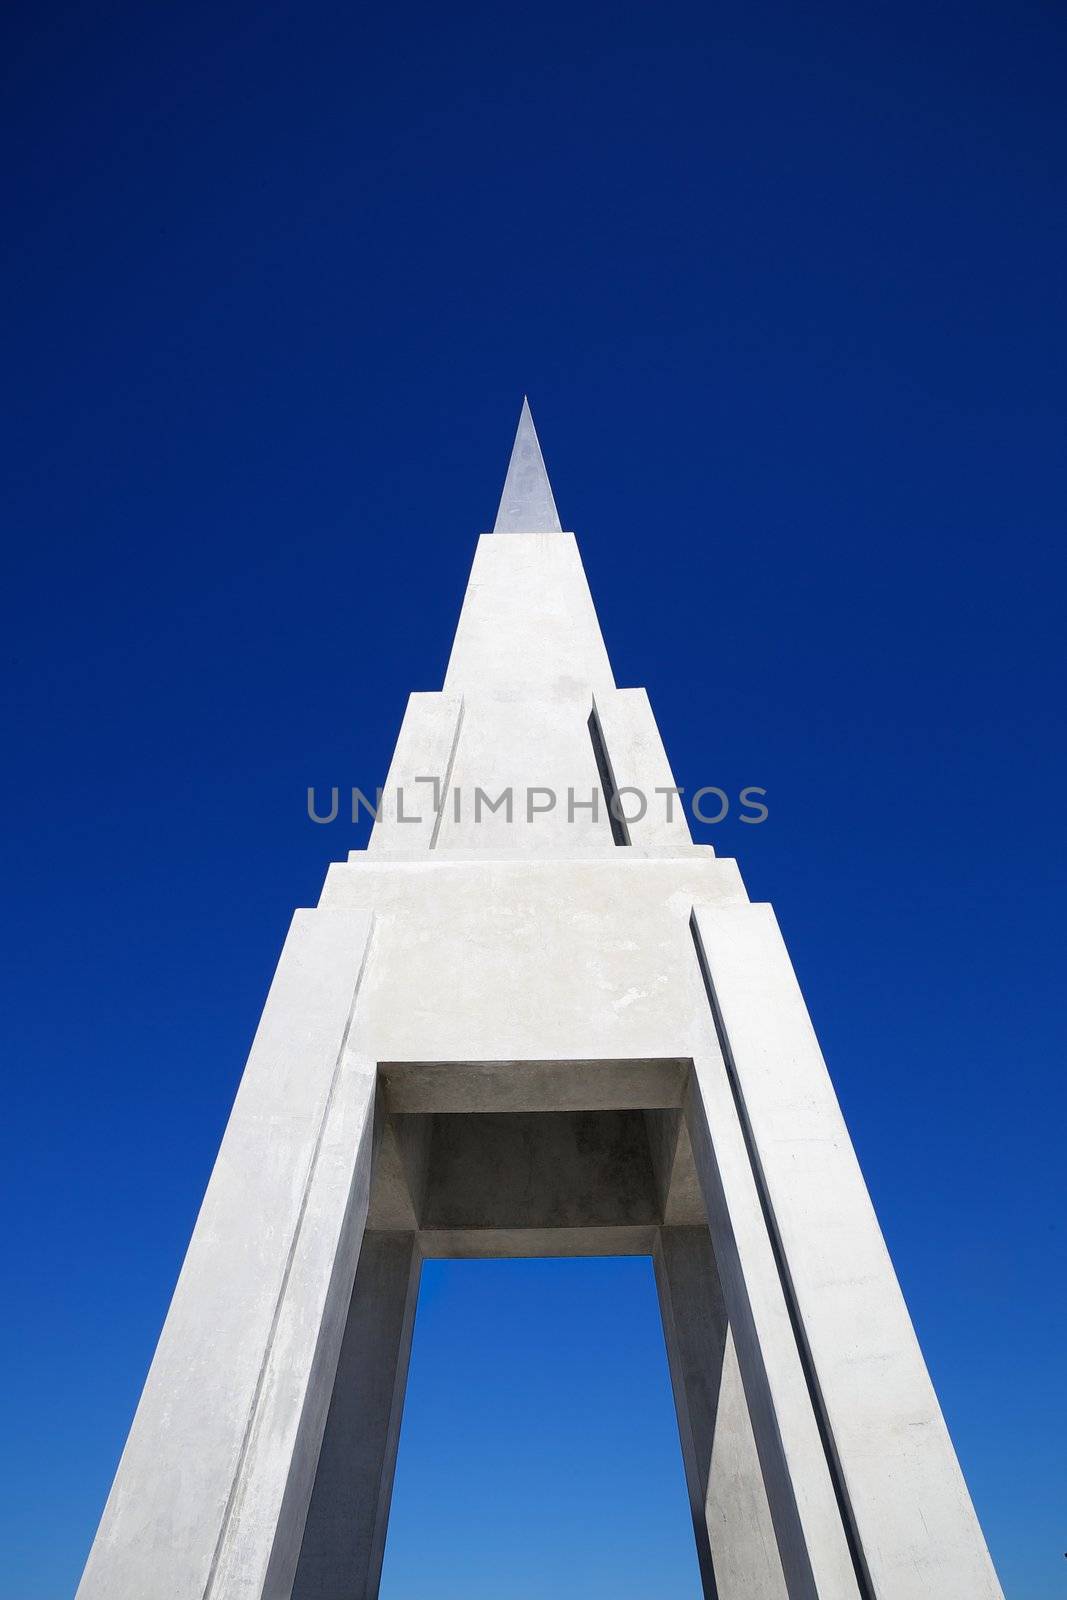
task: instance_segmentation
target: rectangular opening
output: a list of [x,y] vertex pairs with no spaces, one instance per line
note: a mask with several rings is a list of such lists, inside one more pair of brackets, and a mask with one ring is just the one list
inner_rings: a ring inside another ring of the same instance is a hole
[[653,1270],[648,1256],[626,1258],[427,1261],[423,1268],[380,1593],[381,1600],[410,1600],[411,1595],[463,1596],[467,1600],[533,1600],[610,1595],[616,1600],[698,1600],[702,1591]]

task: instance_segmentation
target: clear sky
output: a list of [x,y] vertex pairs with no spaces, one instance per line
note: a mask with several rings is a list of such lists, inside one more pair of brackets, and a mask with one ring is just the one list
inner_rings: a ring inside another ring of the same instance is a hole
[[[325,868],[365,835],[307,821],[306,786],[380,782],[409,690],[439,688],[476,534],[492,523],[522,391],[529,390],[564,525],[577,531],[619,683],[648,686],[679,783],[766,786],[770,820],[703,832],[777,908],[1009,1600],[1065,1596],[1063,643],[1067,216],[1064,11],[1051,3],[574,5],[67,4],[5,6],[0,54],[3,149],[3,409],[4,881],[4,1451],[0,1594],[50,1600],[74,1589],[141,1386],[293,906],[315,903]],[[419,1318],[386,1576],[388,1600],[696,1593],[661,1350],[644,1263],[434,1267]],[[417,1535],[447,1493],[458,1526],[446,1544]],[[557,1469],[566,1436],[585,1468],[562,1495]],[[556,1411],[536,1397],[573,1372]]]

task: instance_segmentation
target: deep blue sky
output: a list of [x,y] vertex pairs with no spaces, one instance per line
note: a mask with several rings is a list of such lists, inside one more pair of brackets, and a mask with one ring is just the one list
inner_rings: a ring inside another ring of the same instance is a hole
[[[409,689],[439,687],[476,534],[491,524],[522,391],[530,392],[564,524],[577,530],[619,683],[648,685],[680,783],[767,786],[770,821],[706,834],[778,908],[958,1448],[1011,1600],[1067,1594],[1064,1515],[1063,654],[1067,200],[1063,9],[1050,3],[445,6],[371,9],[312,4],[56,5],[5,7],[2,62],[5,596],[4,970],[8,1096],[3,1130],[6,1446],[0,1590],[18,1600],[52,1600],[73,1590],[138,1395],[293,906],[315,902],[325,867],[358,840],[305,819],[306,785],[380,781]],[[661,1356],[643,1264],[434,1268],[418,1323],[387,1600],[451,1593],[414,1531],[440,1486],[441,1417],[464,1530],[446,1573],[463,1597],[627,1595],[637,1559],[605,1518],[609,1480],[639,1519],[642,1463],[664,1498],[644,1525],[662,1600],[694,1593]],[[553,1472],[568,1417],[604,1417],[645,1384],[650,1408],[628,1432],[604,1423],[565,1516]],[[488,1505],[485,1461],[520,1414],[528,1446]],[[434,1381],[448,1350],[470,1348],[481,1311],[491,1322],[450,1398]],[[567,1342],[585,1352],[563,1415],[544,1404]]]

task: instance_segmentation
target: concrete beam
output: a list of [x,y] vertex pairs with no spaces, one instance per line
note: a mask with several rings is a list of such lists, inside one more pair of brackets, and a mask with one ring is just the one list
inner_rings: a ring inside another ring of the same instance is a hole
[[584,1111],[682,1106],[690,1061],[683,1058],[609,1060],[382,1061],[379,1068],[388,1109],[394,1113]]
[[642,1112],[609,1110],[597,1112],[549,1112],[508,1114],[436,1115],[433,1122],[422,1223],[425,1230],[548,1229],[654,1225],[660,1221]]
[[421,1230],[419,1236],[419,1246],[425,1258],[465,1258],[469,1259],[635,1255],[653,1255],[658,1228],[653,1223],[628,1226],[587,1226],[575,1228],[561,1227],[527,1229]]

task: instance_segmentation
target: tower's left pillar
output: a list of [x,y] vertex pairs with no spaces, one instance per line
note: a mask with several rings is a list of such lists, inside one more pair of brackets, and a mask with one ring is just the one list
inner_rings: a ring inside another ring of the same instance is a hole
[[294,917],[127,1443],[78,1592],[78,1600],[256,1600],[290,1594],[366,1218],[374,1138],[375,1064],[359,1052],[358,999],[371,941],[371,916],[365,911],[320,908]]
[[292,1600],[376,1600],[379,1588],[422,1260],[414,1232],[367,1230],[364,1236],[349,1315],[292,1592]]

